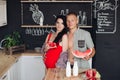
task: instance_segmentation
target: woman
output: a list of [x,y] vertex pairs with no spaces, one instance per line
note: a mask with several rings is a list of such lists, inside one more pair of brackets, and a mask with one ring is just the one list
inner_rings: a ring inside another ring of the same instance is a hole
[[57,67],[57,63],[58,65],[60,64],[56,62],[58,61],[59,62],[60,62],[60,59],[59,61],[58,60],[60,57],[60,55],[67,51],[68,47],[68,41],[67,32],[66,21],[66,17],[61,15],[57,16],[57,17],[55,21],[56,31],[57,32],[53,33],[48,34],[48,35],[45,42],[45,47],[44,51],[46,52],[44,58],[44,62],[46,66],[46,68],[53,68]]

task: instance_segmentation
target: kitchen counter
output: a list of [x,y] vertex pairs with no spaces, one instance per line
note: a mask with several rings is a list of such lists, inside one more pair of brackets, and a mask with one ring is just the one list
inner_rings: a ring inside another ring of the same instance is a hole
[[0,77],[2,77],[9,69],[16,61],[17,59],[18,61],[19,57],[24,56],[42,56],[42,54],[34,52],[33,50],[30,50],[26,51],[22,53],[18,53],[11,55],[5,55],[1,50],[0,53]]
[[[66,77],[66,70],[65,69],[57,68],[49,68],[46,74],[45,79],[46,80],[88,80],[86,76],[85,78],[86,74],[85,76],[85,71],[90,70],[88,69],[79,69],[78,74],[79,72],[78,76],[73,76],[73,75],[69,77]],[[95,80],[101,80],[99,76],[99,79],[97,76]],[[89,79],[92,80],[94,79]],[[51,74],[52,74],[52,75],[51,76]]]

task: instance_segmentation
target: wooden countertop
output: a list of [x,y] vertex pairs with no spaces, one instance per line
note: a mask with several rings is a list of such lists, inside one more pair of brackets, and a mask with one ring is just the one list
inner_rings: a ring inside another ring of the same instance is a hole
[[42,56],[42,54],[34,52],[33,50],[30,50],[26,51],[22,53],[18,53],[11,55],[5,55],[1,50],[0,53],[0,77],[2,77],[9,69],[16,61],[17,59],[18,61],[19,57],[24,56]]
[[[66,77],[66,73],[65,69],[55,68],[49,68],[47,71],[45,78],[45,80],[88,80],[86,76],[85,78],[85,71],[89,69],[79,69],[79,75],[77,76]],[[100,78],[96,78],[96,80],[102,80]],[[91,78],[91,80],[92,80],[92,79]]]

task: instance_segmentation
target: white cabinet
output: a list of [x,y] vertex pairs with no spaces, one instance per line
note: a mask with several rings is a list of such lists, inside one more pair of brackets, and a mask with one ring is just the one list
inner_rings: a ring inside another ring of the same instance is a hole
[[20,69],[21,71],[20,66],[19,58],[11,67],[8,72],[9,72],[9,80],[21,80],[20,75]]
[[42,56],[23,56],[21,57],[17,60],[16,61],[10,68],[0,79],[1,80],[43,80],[43,78],[45,75],[45,66],[43,62]]
[[45,66],[43,62],[42,56],[23,56],[20,58],[21,70],[21,80],[42,80],[45,75]]
[[6,0],[0,0],[0,27],[6,25],[7,23],[7,13],[6,4]]
[[1,80],[10,80],[9,77],[9,71],[5,73],[0,79]]

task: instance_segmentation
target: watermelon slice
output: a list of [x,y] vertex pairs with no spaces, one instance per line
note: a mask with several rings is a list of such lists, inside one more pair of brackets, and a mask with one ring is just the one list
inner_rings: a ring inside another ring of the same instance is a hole
[[52,42],[48,42],[48,45],[51,47],[56,47],[56,43]]
[[85,72],[86,76],[89,80],[96,80],[96,72],[97,74],[96,70],[92,69],[90,69]]
[[84,52],[81,52],[78,50],[73,51],[72,54],[76,57],[80,58],[84,58],[85,56],[89,56],[91,54],[92,50],[93,49],[88,49]]

